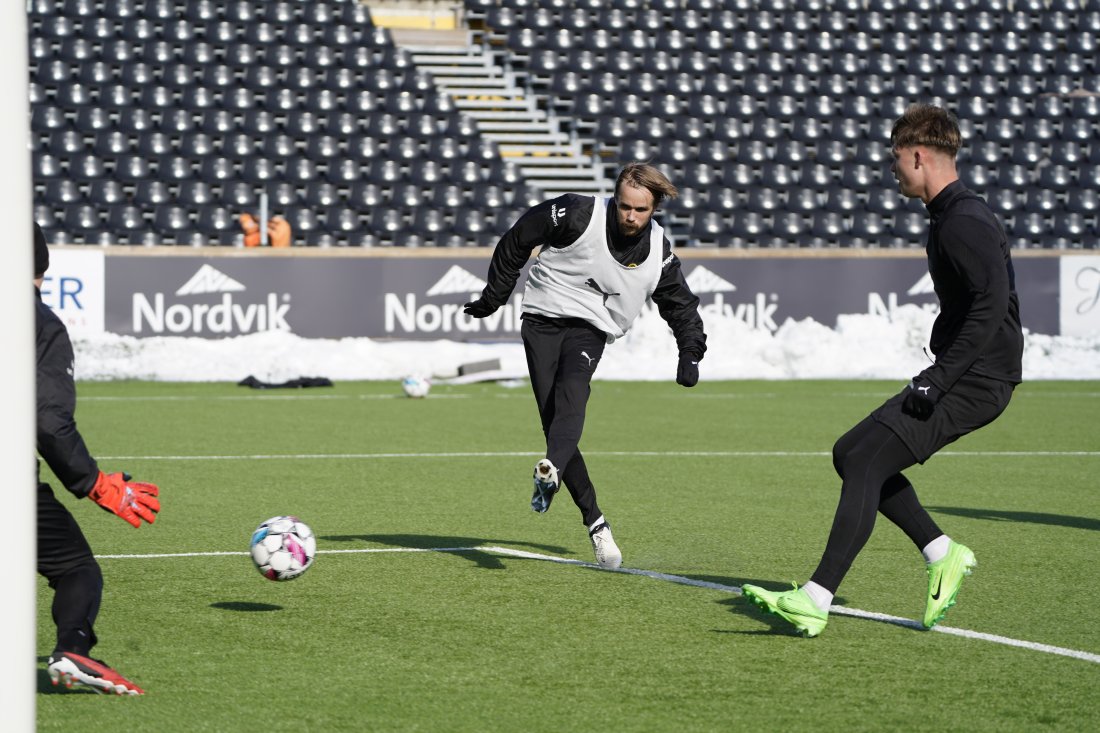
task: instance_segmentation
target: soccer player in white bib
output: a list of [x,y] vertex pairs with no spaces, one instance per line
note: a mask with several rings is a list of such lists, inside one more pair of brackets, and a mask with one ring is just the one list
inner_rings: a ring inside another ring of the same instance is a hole
[[536,247],[542,248],[529,272],[523,296],[521,333],[530,376],[546,440],[546,454],[535,466],[531,509],[544,514],[563,482],[581,513],[600,567],[619,568],[623,558],[597,502],[595,490],[579,447],[592,378],[606,345],[624,336],[649,299],[673,331],[678,349],[677,383],[692,388],[699,379],[698,365],[706,350],[706,337],[698,310],[698,299],[687,285],[679,262],[660,224],[652,219],[662,200],[677,196],[677,189],[656,167],[633,162],[620,170],[612,198],[568,193],[537,205],[525,212],[497,243],[481,297],[465,305],[465,314],[483,319],[509,300],[522,268]]

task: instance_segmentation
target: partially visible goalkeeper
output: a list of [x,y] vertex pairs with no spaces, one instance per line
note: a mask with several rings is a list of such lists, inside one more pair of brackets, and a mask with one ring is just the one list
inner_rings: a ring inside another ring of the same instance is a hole
[[[144,521],[152,524],[159,510],[158,489],[154,484],[131,482],[124,473],[106,474],[99,470],[76,427],[74,416],[76,398],[73,372],[74,356],[67,330],[55,313],[42,302],[40,288],[50,260],[43,231],[35,223],[34,228],[37,368],[37,451],[66,488],[78,498],[86,497],[137,528]],[[47,664],[52,684],[85,685],[98,692],[137,695],[144,691],[101,661],[88,657],[97,640],[93,627],[100,605],[103,586],[102,572],[75,518],[56,497],[48,484],[37,481],[37,571],[46,578],[54,592],[52,616],[57,629],[56,644]]]

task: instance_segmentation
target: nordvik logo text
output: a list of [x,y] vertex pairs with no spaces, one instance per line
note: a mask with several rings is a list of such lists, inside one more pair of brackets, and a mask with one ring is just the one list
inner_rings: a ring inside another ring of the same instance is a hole
[[426,291],[426,296],[461,296],[460,301],[439,303],[419,302],[415,293],[407,293],[403,296],[388,291],[384,296],[385,333],[439,333],[462,332],[466,333],[483,332],[491,333],[506,332],[518,332],[520,325],[520,297],[516,295],[493,314],[483,319],[479,319],[463,314],[463,301],[477,297],[486,284],[484,280],[457,265],[453,265],[437,282]]
[[152,303],[144,293],[133,293],[132,323],[134,333],[142,333],[146,328],[150,333],[237,334],[267,331],[291,331],[285,317],[290,308],[289,294],[268,293],[264,301],[257,303],[237,303],[232,293],[245,291],[244,285],[209,265],[203,265],[188,281],[175,292],[176,297],[214,294],[221,293],[221,298],[215,302],[185,303],[179,302],[166,306],[165,293],[153,293]]

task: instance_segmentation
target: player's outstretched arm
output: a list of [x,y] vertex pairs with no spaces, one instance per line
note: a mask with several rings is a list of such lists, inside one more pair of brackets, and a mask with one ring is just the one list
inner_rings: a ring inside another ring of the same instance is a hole
[[683,387],[693,387],[699,382],[699,364],[706,351],[706,336],[699,310],[699,299],[690,289],[683,274],[679,259],[672,252],[670,243],[666,237],[663,243],[663,262],[662,273],[652,298],[661,316],[672,329],[677,345],[679,354],[676,381]]
[[508,301],[516,285],[519,275],[535,248],[540,246],[563,247],[570,245],[585,231],[592,215],[594,198],[572,194],[563,195],[536,205],[527,210],[498,241],[488,271],[487,283],[478,299],[464,305],[464,314],[478,318],[488,317]]

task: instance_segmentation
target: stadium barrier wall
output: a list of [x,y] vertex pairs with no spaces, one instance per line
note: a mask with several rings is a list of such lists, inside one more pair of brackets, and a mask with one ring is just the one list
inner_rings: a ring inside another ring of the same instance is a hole
[[[42,296],[63,318],[75,336],[105,332],[139,337],[180,336],[219,338],[282,329],[306,338],[368,337],[372,339],[490,341],[517,340],[523,275],[510,303],[486,320],[471,319],[462,314],[462,305],[482,290],[492,250],[218,250],[72,246],[55,248]],[[934,311],[937,304],[922,251],[752,251],[678,251],[687,280],[701,301],[701,309],[737,318],[758,329],[775,330],[787,319],[811,319],[833,328],[838,314],[887,314],[907,303]],[[1035,333],[1074,336],[1100,336],[1100,255],[1019,251],[1013,255],[1024,327]]]

